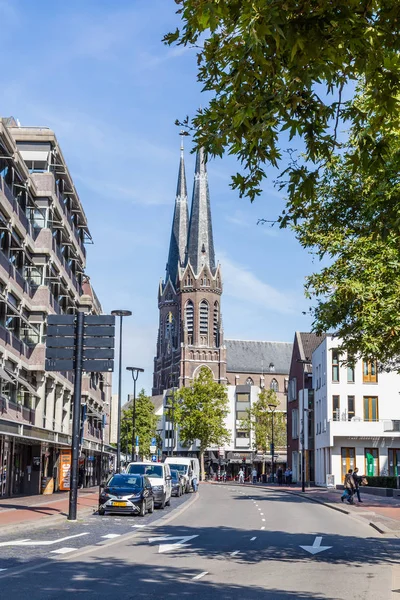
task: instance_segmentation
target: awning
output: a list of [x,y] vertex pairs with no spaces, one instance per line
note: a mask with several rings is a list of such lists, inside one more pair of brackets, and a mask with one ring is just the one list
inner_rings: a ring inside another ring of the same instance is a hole
[[13,383],[13,380],[8,374],[1,366],[0,369],[0,379],[9,383]]
[[8,375],[9,375],[11,383],[17,383],[22,386],[26,388],[28,392],[36,396],[36,397],[40,397],[36,389],[26,380],[20,376],[6,369],[5,370]]

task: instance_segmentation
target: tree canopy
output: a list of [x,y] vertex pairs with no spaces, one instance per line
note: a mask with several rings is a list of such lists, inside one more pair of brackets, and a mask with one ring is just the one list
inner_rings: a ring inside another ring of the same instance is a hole
[[[257,399],[248,410],[248,417],[244,422],[244,426],[249,432],[253,434],[253,446],[255,451],[260,451],[265,454],[270,453],[270,445],[272,442],[272,421],[273,423],[274,442],[275,448],[283,446],[286,448],[287,439],[286,430],[286,418],[284,413],[275,410],[279,405],[276,392],[271,389],[267,389],[263,388],[260,392]],[[270,407],[275,407],[274,412],[274,416]]]
[[208,368],[202,367],[197,377],[190,387],[181,388],[175,393],[174,404],[174,420],[179,426],[179,437],[181,442],[187,446],[199,441],[202,472],[204,474],[204,453],[207,448],[221,445],[225,442],[230,440],[231,435],[225,424],[225,419],[229,412],[227,391],[225,386],[214,381],[213,376]]
[[[143,388],[136,399],[136,411],[135,430],[136,436],[139,436],[139,454],[143,457],[148,457],[150,453],[151,438],[157,437],[156,434],[158,420],[151,398],[147,396]],[[128,454],[131,452],[132,444],[133,418],[133,406],[132,404],[122,412],[121,421],[121,449]]]
[[[197,47],[199,81],[211,97],[207,105],[184,123],[193,129],[196,147],[203,146],[211,156],[220,156],[226,152],[238,158],[243,170],[233,175],[232,186],[252,201],[262,192],[262,184],[270,164],[278,170],[277,184],[285,197],[285,204],[276,220],[280,227],[293,227],[302,245],[322,258],[328,258],[330,265],[308,278],[307,294],[317,300],[312,309],[315,331],[332,331],[344,340],[343,347],[353,354],[358,353],[384,360],[400,354],[400,335],[398,301],[400,280],[398,184],[400,113],[400,3],[389,0],[176,0],[183,27],[165,36],[165,43]],[[294,148],[288,163],[283,154],[289,139]]]

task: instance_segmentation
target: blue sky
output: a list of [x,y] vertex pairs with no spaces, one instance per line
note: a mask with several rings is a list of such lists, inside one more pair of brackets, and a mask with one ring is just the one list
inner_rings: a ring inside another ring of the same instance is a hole
[[[157,297],[158,281],[165,273],[179,159],[179,132],[173,121],[191,114],[205,101],[196,78],[196,59],[194,51],[165,47],[160,41],[163,35],[178,26],[174,0],[70,0],[66,3],[59,0],[0,0],[3,58],[0,93],[0,115],[17,117],[23,125],[40,125],[54,128],[84,207],[95,244],[88,246],[87,271],[106,312],[116,308],[128,308],[135,314],[125,321],[124,365],[142,366],[145,370],[139,381],[150,393],[158,320]],[[257,225],[258,217],[275,218],[282,207],[282,200],[270,181],[266,182],[263,196],[252,205],[229,188],[230,175],[235,169],[235,162],[229,157],[208,164],[216,255],[223,268],[224,290],[222,305],[225,336],[229,338],[292,341],[295,329],[308,330],[310,319],[301,313],[309,306],[303,295],[304,278],[313,268],[311,257],[303,251],[290,232]],[[189,152],[191,143],[186,139],[186,164],[189,194],[193,186],[194,157]],[[123,395],[130,393],[129,375],[124,378]]]

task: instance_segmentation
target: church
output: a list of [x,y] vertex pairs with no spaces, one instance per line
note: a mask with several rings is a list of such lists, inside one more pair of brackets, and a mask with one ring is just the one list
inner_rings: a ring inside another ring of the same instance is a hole
[[[293,344],[284,342],[243,341],[224,338],[221,304],[223,289],[222,269],[215,257],[209,186],[206,162],[203,149],[197,152],[196,159],[192,199],[189,213],[189,208],[183,147],[181,146],[177,188],[165,277],[159,284],[158,294],[159,324],[153,378],[153,401],[157,406],[165,407],[172,391],[189,385],[203,365],[211,370],[215,381],[227,385],[230,410],[226,425],[232,434],[231,441],[222,448],[210,448],[208,454],[208,465],[212,469],[214,465],[223,465],[232,476],[245,464],[248,471],[265,460],[271,464],[271,456],[264,457],[257,454],[246,432],[240,430],[240,424],[263,387],[270,387],[276,391],[280,403],[278,409],[286,413],[287,384]],[[197,455],[196,445],[189,448],[180,445],[179,434],[162,410],[160,431],[163,442],[163,454],[186,455]],[[274,460],[284,468],[286,462],[286,448],[279,448]]]

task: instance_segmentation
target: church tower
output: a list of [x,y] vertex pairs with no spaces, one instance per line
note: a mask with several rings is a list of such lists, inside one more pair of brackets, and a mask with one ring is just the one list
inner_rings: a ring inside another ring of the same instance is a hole
[[221,311],[222,280],[220,265],[215,263],[214,247],[208,178],[203,148],[197,154],[190,219],[188,219],[188,207],[183,148],[182,146],[178,177],[178,182],[171,236],[165,280],[160,282],[158,300],[160,317],[157,344],[157,354],[154,361],[153,395],[158,395],[171,388],[188,386],[202,366],[209,367],[216,381],[226,384],[226,351],[224,346]]

